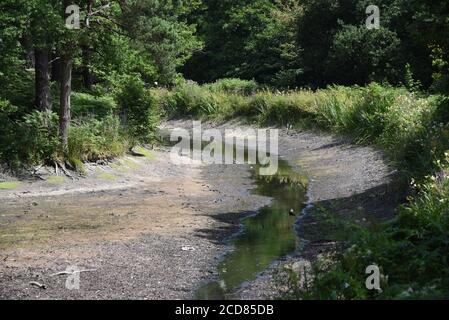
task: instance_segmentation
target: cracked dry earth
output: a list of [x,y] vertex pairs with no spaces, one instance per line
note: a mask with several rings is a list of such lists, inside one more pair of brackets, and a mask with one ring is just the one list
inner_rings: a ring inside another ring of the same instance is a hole
[[[241,217],[269,203],[270,199],[250,193],[255,186],[247,167],[235,165],[205,165],[197,163],[180,165],[171,164],[169,148],[151,150],[151,157],[127,156],[106,165],[87,165],[87,177],[75,180],[62,179],[33,182],[24,181],[14,190],[0,190],[0,299],[191,299],[199,285],[216,277],[215,268],[222,256],[233,247],[225,240],[239,229]],[[397,199],[390,190],[394,175],[379,152],[367,147],[356,147],[332,136],[308,132],[289,132],[280,130],[280,155],[309,175],[310,181],[308,195],[310,204],[331,203],[331,208],[339,213],[357,208],[369,216],[391,216]],[[272,267],[266,270],[255,280],[244,284],[239,290],[241,298],[264,299],[276,296],[272,274]],[[74,266],[87,271],[80,273],[80,290],[68,290],[65,285],[68,275],[53,275],[64,270],[69,266]],[[192,126],[190,121],[173,121],[165,124],[166,128]],[[241,125],[236,122],[208,125],[221,129]],[[298,253],[285,259],[302,259]],[[33,282],[44,285],[46,289],[36,286]]]

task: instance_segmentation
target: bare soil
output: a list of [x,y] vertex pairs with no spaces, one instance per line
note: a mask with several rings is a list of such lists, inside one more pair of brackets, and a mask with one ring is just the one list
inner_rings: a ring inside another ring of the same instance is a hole
[[[222,256],[232,248],[227,239],[239,229],[241,217],[269,203],[271,199],[251,194],[254,183],[246,166],[230,165],[206,165],[199,163],[180,166],[170,162],[169,148],[161,148],[151,151],[151,156],[141,157],[128,155],[111,163],[86,165],[86,176],[81,178],[56,178],[50,167],[41,169],[40,176],[47,181],[22,181],[17,188],[0,191],[0,299],[191,299],[199,286],[215,277],[215,267]],[[392,215],[400,194],[394,183],[395,172],[388,166],[382,153],[368,147],[354,146],[337,137],[310,132],[290,132],[280,130],[280,155],[309,175],[310,181],[308,192],[309,206],[325,205],[340,215],[357,210],[370,218],[384,218]],[[244,284],[240,290],[240,298],[264,299],[276,297],[278,290],[273,283],[273,271],[280,265],[277,261],[254,281]],[[80,273],[80,290],[68,290],[65,285],[67,275],[53,275],[65,270],[69,265],[90,271]],[[221,129],[242,126],[241,122],[209,123],[205,126]],[[164,128],[191,127],[191,121],[184,120],[165,123]],[[289,263],[305,258],[299,252],[283,261]],[[29,283],[32,282],[43,284],[46,289]],[[320,240],[318,235],[312,242]]]

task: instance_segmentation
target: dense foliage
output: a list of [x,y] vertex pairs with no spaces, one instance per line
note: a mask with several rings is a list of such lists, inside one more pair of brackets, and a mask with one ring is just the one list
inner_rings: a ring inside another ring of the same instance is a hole
[[[406,177],[417,182],[416,196],[400,209],[396,219],[374,229],[358,228],[345,233],[354,236],[342,239],[342,248],[334,253],[331,261],[314,263],[311,286],[295,288],[292,296],[300,298],[397,298],[448,297],[448,213],[447,151],[449,147],[449,1],[376,0],[380,9],[380,29],[366,28],[368,0],[21,0],[1,0],[0,5],[0,164],[15,169],[46,163],[68,163],[82,171],[82,162],[118,156],[137,144],[154,140],[154,129],[160,116],[243,117],[255,123],[315,127],[350,136],[360,143],[372,143],[384,149]],[[381,265],[388,276],[382,292],[368,293],[364,288],[364,266],[374,261]],[[65,9],[70,5],[78,5],[81,13],[79,28],[66,28],[66,20],[70,14]]]
[[[157,117],[148,87],[156,84],[173,85],[183,78],[176,70],[202,44],[195,35],[195,26],[186,22],[186,15],[197,6],[197,1],[155,1],[149,0],[127,1],[61,1],[53,0],[11,1],[7,0],[0,3],[0,44],[1,48],[0,67],[0,116],[2,123],[0,130],[0,161],[14,168],[38,164],[47,161],[65,161],[76,162],[114,156],[123,152],[133,144],[151,140]],[[71,29],[66,27],[66,20],[74,11],[65,12],[68,5],[79,5],[79,28]],[[100,140],[97,135],[111,138],[108,144]],[[117,143],[110,143],[114,137],[118,139]]]
[[[449,89],[448,72],[449,68],[448,41],[444,34],[449,28],[447,20],[448,4],[442,1],[430,3],[425,1],[383,0],[377,3],[380,8],[380,29],[368,29],[365,25],[369,0],[223,0],[158,1],[154,0],[86,0],[18,1],[4,0],[0,5],[0,78],[2,113],[5,123],[0,154],[2,161],[29,164],[27,153],[15,132],[8,129],[7,123],[21,124],[35,110],[46,112],[50,110],[59,115],[59,124],[53,133],[60,136],[61,145],[50,154],[66,159],[71,113],[74,118],[90,116],[100,121],[107,115],[121,116],[121,125],[133,141],[152,138],[151,129],[157,117],[151,106],[153,100],[146,91],[153,86],[177,87],[172,99],[181,99],[183,90],[194,90],[186,95],[193,97],[199,89],[182,85],[185,77],[202,83],[220,80],[209,87],[211,94],[202,95],[201,108],[208,111],[223,108],[213,95],[222,92],[232,93],[238,105],[238,93],[249,95],[262,88],[324,87],[330,85],[364,85],[374,82],[406,86],[410,91],[427,90],[446,93]],[[80,10],[79,29],[68,29],[65,24],[70,12],[65,12],[66,6],[76,4]],[[266,117],[281,120],[278,111],[263,105],[257,107],[272,110]],[[250,80],[244,87],[233,77]],[[19,146],[11,157],[11,145],[16,141]],[[130,81],[128,93],[124,81]],[[51,158],[46,150],[44,158]]]
[[279,87],[324,87],[329,84],[364,85],[374,81],[380,82],[387,81],[393,84],[406,84],[407,64],[415,79],[426,89],[430,87],[435,90],[448,90],[448,38],[443,36],[448,29],[449,4],[444,1],[432,1],[382,0],[375,3],[380,9],[380,29],[367,29],[365,22],[368,16],[366,9],[372,2],[364,0],[306,0],[302,1],[268,0],[245,1],[229,0],[222,1],[208,0],[197,10],[193,20],[198,24],[199,34],[204,41],[204,50],[196,52],[185,68],[186,76],[198,82],[211,82],[224,76],[249,79]]

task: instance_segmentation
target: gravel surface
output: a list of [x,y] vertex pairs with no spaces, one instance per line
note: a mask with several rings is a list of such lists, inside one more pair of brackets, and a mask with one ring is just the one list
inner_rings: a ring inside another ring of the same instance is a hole
[[[41,176],[47,181],[23,181],[17,189],[0,190],[0,299],[191,299],[198,286],[216,277],[215,268],[220,259],[231,247],[227,239],[239,229],[241,217],[269,203],[270,199],[251,194],[254,184],[246,167],[235,165],[205,165],[197,163],[179,166],[171,164],[168,149],[153,150],[151,158],[127,156],[112,163],[87,165],[87,178],[54,180],[51,168],[42,169]],[[395,174],[388,166],[382,153],[368,147],[354,146],[336,137],[310,132],[289,132],[280,129],[279,154],[295,167],[307,173],[310,179],[308,194],[310,208],[323,204],[341,215],[356,209],[368,217],[383,218],[391,216],[400,194],[393,183]],[[278,290],[273,283],[274,270],[286,263],[290,264],[304,258],[305,253],[297,252],[264,271],[257,279],[242,286],[239,293],[242,299],[263,299],[276,297]],[[84,271],[80,272],[80,290],[66,289],[67,274],[53,275],[64,270],[69,266],[75,266]],[[205,127],[227,128],[241,126],[238,121],[221,124],[208,122]],[[183,120],[165,123],[166,128],[191,126],[191,122]]]

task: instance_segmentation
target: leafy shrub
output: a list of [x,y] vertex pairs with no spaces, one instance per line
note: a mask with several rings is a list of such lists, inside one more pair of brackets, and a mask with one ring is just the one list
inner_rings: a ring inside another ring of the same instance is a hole
[[1,97],[7,100],[12,104],[17,107],[18,114],[19,112],[21,117],[27,112],[29,112],[34,106],[34,94],[35,96],[34,87],[34,73],[23,70],[23,66],[19,68],[21,69],[13,71],[11,69],[11,74],[7,73],[7,80],[1,81],[2,75],[0,71],[0,77]]
[[[14,119],[17,108],[12,106],[6,101],[0,101],[0,120],[2,124],[0,131],[0,158],[2,162],[7,164],[13,169],[40,164],[54,160],[58,160],[59,154],[58,115],[50,111],[34,111],[18,120]],[[128,148],[128,140],[117,116],[107,115],[101,119],[89,118],[82,120],[74,120],[70,126],[68,139],[69,149],[68,160],[78,168],[81,168],[81,162],[114,157],[123,154]]]
[[81,93],[73,92],[71,98],[71,103],[72,101],[71,110],[72,116],[75,118],[83,116],[94,116],[100,118],[112,113],[116,110],[117,106],[115,101],[112,96],[105,95],[101,96],[96,96],[89,94],[85,93]]
[[253,80],[243,80],[235,78],[223,78],[225,79],[220,79],[213,83],[205,85],[205,89],[206,88],[213,92],[220,92],[238,94],[246,95],[250,95],[256,93],[260,88],[258,84]]
[[13,106],[8,100],[2,99],[0,97],[0,124],[1,122],[0,131],[0,158],[3,163],[12,164],[10,163],[18,161],[18,159],[13,159],[13,155],[16,154],[13,145],[14,141],[16,141],[15,136],[16,136],[15,132],[16,128],[15,121],[13,120],[14,116],[17,111],[17,107]]
[[57,150],[59,145],[58,132],[58,115],[50,111],[33,111],[32,113],[25,116],[22,125],[22,130],[18,130],[28,135],[22,141],[26,148],[23,150],[22,154],[30,156],[28,162],[34,164],[42,163],[44,161],[54,159],[57,155]]
[[0,120],[2,124],[0,131],[0,159],[12,168],[17,168],[21,166],[26,166],[35,165],[55,158],[57,154],[58,140],[57,136],[58,124],[57,115],[49,111],[42,112],[36,111],[26,115],[21,119],[16,119],[16,115],[17,109],[6,101],[0,101]]
[[329,60],[326,65],[332,78],[331,83],[338,83],[344,85],[348,85],[356,83],[362,85],[367,84],[373,81],[383,81],[388,78],[389,83],[399,83],[402,75],[401,68],[401,63],[398,59],[399,55],[399,49],[401,42],[396,33],[385,28],[375,29],[368,29],[364,26],[358,26],[346,25],[335,34],[329,55]]
[[227,95],[222,93],[215,93],[204,87],[194,84],[185,84],[175,88],[166,98],[164,105],[168,114],[172,116],[189,114],[198,116],[203,115],[209,115],[218,114],[221,109],[225,109],[228,105],[227,100]]
[[279,92],[275,93],[268,91],[263,91],[251,97],[249,104],[250,109],[249,114],[255,115],[255,120],[260,123],[265,124],[278,124],[283,126],[297,123],[303,120],[308,119],[310,115],[311,105],[313,102],[313,94],[307,91],[297,92],[286,94]]
[[128,131],[132,137],[139,141],[145,142],[151,140],[154,136],[154,131],[157,120],[157,116],[155,110],[156,103],[151,94],[150,90],[145,89],[144,84],[140,78],[136,76],[128,76],[123,79],[118,91],[116,94],[116,98],[123,114]]
[[93,118],[81,121],[71,126],[69,131],[68,144],[68,159],[75,165],[81,161],[94,161],[100,159],[106,159],[121,155],[128,149],[129,143],[122,129],[119,118],[112,115],[107,115],[104,119],[100,120]]

